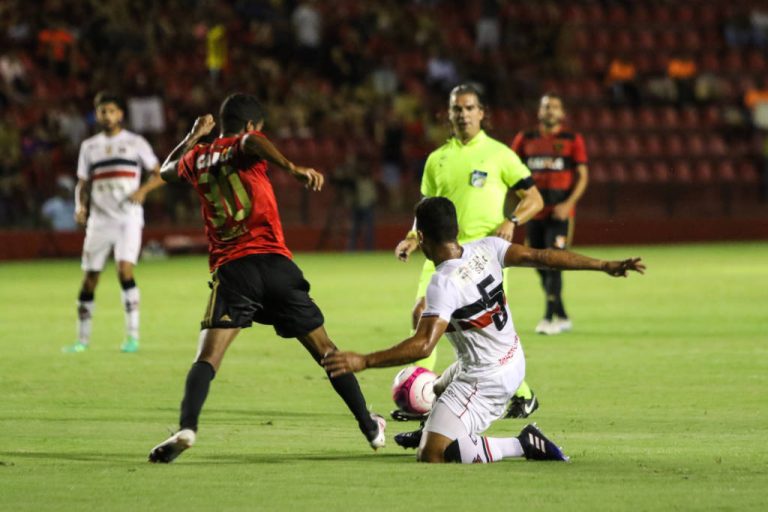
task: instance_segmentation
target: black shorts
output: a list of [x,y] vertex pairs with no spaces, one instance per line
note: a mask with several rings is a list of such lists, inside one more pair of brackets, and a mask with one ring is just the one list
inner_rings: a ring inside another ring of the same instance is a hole
[[211,293],[201,328],[248,328],[254,322],[272,326],[280,337],[291,338],[304,335],[325,324],[322,312],[308,294],[310,287],[298,266],[290,258],[275,254],[256,254],[246,256],[224,264],[214,271],[210,285]]
[[572,238],[572,229],[573,219],[565,220],[559,220],[551,218],[539,220],[532,220],[526,223],[526,233],[529,246],[536,249],[546,249],[550,248],[565,249],[571,244]]

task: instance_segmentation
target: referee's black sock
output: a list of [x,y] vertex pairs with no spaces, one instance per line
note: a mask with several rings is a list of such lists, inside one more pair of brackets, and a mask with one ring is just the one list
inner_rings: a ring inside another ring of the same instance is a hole
[[360,430],[365,434],[372,432],[378,428],[376,421],[372,419],[370,413],[367,408],[366,402],[356,378],[353,374],[344,374],[344,375],[329,379],[334,389],[343,400],[358,422]]
[[208,393],[211,382],[215,376],[215,371],[212,365],[205,361],[198,361],[193,364],[188,373],[185,386],[185,393],[181,404],[180,425],[180,429],[190,429],[197,432],[199,415]]

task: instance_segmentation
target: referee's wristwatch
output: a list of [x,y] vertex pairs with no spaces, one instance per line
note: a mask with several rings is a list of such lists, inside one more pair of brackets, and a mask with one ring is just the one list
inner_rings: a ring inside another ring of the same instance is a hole
[[511,222],[516,226],[519,226],[520,222],[520,220],[516,215],[512,214],[513,215],[506,216],[506,219]]

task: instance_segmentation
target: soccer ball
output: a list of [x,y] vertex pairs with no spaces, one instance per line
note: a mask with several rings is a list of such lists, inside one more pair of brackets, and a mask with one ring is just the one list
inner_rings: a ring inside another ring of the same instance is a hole
[[427,412],[431,409],[435,396],[433,388],[437,375],[431,371],[425,368],[416,366],[410,366],[400,371],[395,377],[392,386],[392,391],[393,399],[399,409],[412,413],[419,414],[423,414]]

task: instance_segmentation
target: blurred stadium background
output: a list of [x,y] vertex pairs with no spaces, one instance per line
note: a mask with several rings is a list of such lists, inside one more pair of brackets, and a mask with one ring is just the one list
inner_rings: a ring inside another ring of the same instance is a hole
[[[92,96],[103,88],[119,91],[127,100],[128,127],[147,136],[161,160],[200,113],[213,112],[225,95],[238,89],[261,96],[270,109],[266,131],[293,160],[320,168],[332,182],[323,193],[310,195],[281,173],[272,174],[290,246],[297,249],[348,249],[354,202],[375,212],[375,235],[368,245],[363,236],[354,247],[390,249],[409,224],[424,159],[449,134],[445,116],[448,90],[458,82],[471,81],[483,86],[489,105],[488,132],[506,142],[519,130],[534,127],[538,98],[547,90],[563,95],[571,127],[585,135],[590,158],[590,186],[579,207],[577,243],[634,243],[768,238],[768,4],[758,0],[679,0],[463,1],[443,0],[401,1],[183,0],[43,1],[0,0],[0,259],[79,255],[82,233],[54,231],[44,213],[46,201],[59,194],[70,199],[80,141],[95,131]],[[162,188],[147,200],[145,237],[156,250],[196,250],[202,243],[196,200],[187,187]]]

